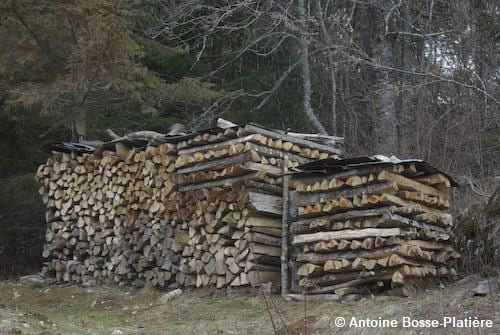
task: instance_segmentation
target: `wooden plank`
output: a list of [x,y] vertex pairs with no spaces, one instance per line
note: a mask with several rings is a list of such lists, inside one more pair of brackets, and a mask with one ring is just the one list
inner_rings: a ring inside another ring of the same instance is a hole
[[288,156],[290,161],[299,162],[297,163],[304,164],[312,161],[311,159],[305,158],[301,156],[268,147],[253,143],[247,143],[244,150],[252,150],[258,153],[267,157],[272,157],[276,158],[283,159]]
[[179,191],[186,192],[195,190],[203,188],[208,188],[220,186],[231,186],[235,183],[240,182],[251,179],[263,179],[266,173],[262,172],[255,172],[246,175],[230,178],[218,180],[192,185],[183,186],[179,188]]
[[[191,174],[185,175],[177,175],[178,177],[177,184],[181,185],[190,184],[197,184],[203,182],[215,181],[217,180],[244,175],[254,172],[266,173],[266,176],[281,176],[281,169],[273,166],[259,163],[247,162],[247,163],[232,165],[225,167],[217,172],[212,170],[205,172],[195,172]],[[210,174],[211,172],[212,176],[208,176],[205,174]]]
[[309,148],[317,149],[321,151],[339,155],[341,155],[342,151],[336,148],[332,148],[332,146],[323,145],[296,137],[291,136],[275,132],[255,126],[251,125],[246,125],[243,130],[248,133],[256,133],[261,134],[274,139],[279,139]]
[[258,227],[281,228],[282,224],[281,220],[275,218],[271,218],[263,216],[249,216],[246,220],[245,225],[251,227]]
[[288,265],[288,240],[289,236],[288,232],[289,222],[289,191],[288,187],[289,183],[288,168],[288,164],[289,160],[287,155],[284,159],[283,176],[282,213],[281,250],[281,295],[284,296],[288,293],[289,280]]
[[332,136],[328,135],[316,134],[301,133],[291,132],[286,132],[286,135],[305,139],[317,143],[317,141],[323,141],[328,144],[339,144],[344,143],[344,137]]
[[383,271],[366,278],[360,278],[352,280],[342,283],[334,285],[330,285],[313,288],[307,288],[306,292],[310,294],[323,294],[333,292],[338,289],[343,288],[355,286],[357,285],[369,283],[378,280],[388,281],[392,279],[393,274],[401,268],[399,267],[385,271]]
[[380,180],[385,181],[391,180],[396,182],[400,187],[400,189],[406,189],[414,191],[418,191],[422,192],[426,194],[442,197],[445,199],[449,199],[449,194],[446,192],[437,189],[431,186],[426,185],[415,180],[385,170],[380,172],[376,179]]
[[246,180],[244,183],[248,188],[254,190],[254,191],[261,190],[277,195],[282,195],[282,187],[274,185],[271,185],[266,183],[253,180]]
[[252,242],[253,243],[249,243],[249,248],[251,252],[251,253],[255,254],[268,255],[266,256],[280,257],[281,255],[281,248]]
[[252,192],[248,192],[249,197],[247,206],[250,210],[258,213],[262,213],[273,214],[278,216],[282,216],[282,198],[277,196],[262,193]]
[[[383,193],[380,198],[380,202],[386,205],[393,205],[403,207],[410,207],[415,204],[413,202],[404,200],[394,195],[386,193]],[[418,205],[422,210],[423,212],[432,213],[437,215],[441,215],[444,213],[440,211],[440,210],[432,208],[429,207],[422,204],[418,204]]]
[[245,239],[249,242],[254,242],[267,245],[279,247],[281,246],[281,238],[279,238],[260,233],[254,232],[252,233],[248,233],[245,235]]
[[281,237],[282,233],[281,234],[281,229],[277,228],[259,227],[252,227],[251,230],[253,232],[263,233],[264,234],[279,237]]
[[360,257],[370,259],[378,259],[386,257],[391,255],[399,250],[399,246],[392,246],[390,247],[385,247],[377,249],[365,250],[357,250],[344,252],[344,251],[339,252],[327,253],[300,253],[296,254],[296,260],[299,262],[306,262],[315,264],[320,265],[324,264],[326,261],[334,259],[355,259]]
[[251,134],[246,136],[215,143],[199,146],[192,147],[184,149],[178,150],[177,154],[180,156],[181,155],[194,154],[192,153],[210,150],[219,150],[225,147],[228,147],[234,144],[243,143],[253,140],[257,137],[256,134]]
[[293,236],[292,244],[297,245],[313,242],[322,241],[326,241],[336,239],[358,239],[377,236],[382,237],[401,236],[411,235],[415,233],[413,231],[400,228],[369,228],[365,229],[352,229],[337,231],[324,232],[320,232],[308,234],[301,234]]
[[238,164],[236,165],[231,165],[226,167],[221,170],[217,171],[212,170],[207,172],[194,172],[190,174],[184,175],[177,174],[177,183],[179,186],[197,184],[207,182],[220,180],[225,179],[232,177],[242,176],[254,172],[261,172],[259,171],[251,170],[246,168],[245,165]]
[[247,151],[239,155],[234,156],[220,159],[211,160],[207,162],[201,163],[197,163],[191,167],[181,168],[176,171],[178,174],[182,174],[200,171],[211,170],[218,170],[226,167],[233,164],[242,164],[247,162],[251,160],[251,152]]
[[302,278],[307,283],[305,287],[309,287],[329,285],[335,284],[343,282],[349,281],[360,278],[364,275],[368,276],[371,272],[344,272],[346,273],[341,273],[327,274],[319,277],[313,278]]
[[423,229],[427,229],[441,233],[446,233],[446,230],[444,228],[431,224],[410,219],[397,214],[388,214],[388,213],[383,216],[384,221],[378,226],[383,227],[389,224],[389,226],[392,222],[401,224],[407,226]]
[[293,294],[284,294],[283,297],[290,300],[297,301],[302,301],[306,300],[309,301],[342,301],[343,299],[342,297],[336,294],[317,294],[313,295]]
[[435,173],[437,174],[432,174],[420,177],[414,178],[416,181],[429,185],[443,184],[441,186],[445,188],[449,188],[451,187],[451,183],[449,179],[447,177],[440,173]]
[[451,226],[453,225],[452,218],[451,214],[447,213],[440,212],[438,213],[426,213],[418,214],[414,216],[414,219],[421,221],[436,223],[439,223],[445,226]]
[[307,283],[310,287],[314,287],[323,286],[321,287],[330,286],[332,289],[332,285],[339,284],[336,289],[360,284],[382,279],[383,278],[389,279],[390,274],[392,280],[392,275],[402,269],[401,265],[390,268],[385,268],[378,270],[364,271],[345,273],[328,274],[320,277],[314,278],[308,278]]
[[427,205],[442,210],[447,210],[450,206],[450,201],[441,197],[434,196],[425,194],[423,192],[415,191],[400,191],[395,194],[403,199],[412,201],[416,203]]
[[290,197],[291,205],[296,206],[305,206],[316,203],[324,203],[328,200],[333,199],[337,199],[341,197],[352,198],[356,195],[367,194],[373,194],[394,193],[398,191],[397,183],[390,181],[377,184],[369,185],[365,187],[332,191],[313,193],[304,193],[295,191],[291,192]]
[[339,179],[343,179],[354,176],[360,176],[372,174],[379,173],[388,166],[366,166],[364,167],[354,168],[349,170],[340,172],[332,173],[327,173],[319,175],[315,175],[309,176],[305,175],[298,177],[294,177],[292,174],[292,179],[300,181],[306,183],[311,183],[319,181],[320,182],[326,179],[331,179],[335,178]]
[[181,168],[177,170],[177,174],[183,174],[201,171],[207,171],[220,170],[229,166],[237,164],[241,164],[241,167],[251,171],[256,171],[265,172],[273,176],[282,176],[282,169],[272,165],[258,163],[256,162],[252,162],[252,156],[251,151],[247,151],[242,154],[230,157],[220,159],[216,159],[212,160],[202,163],[194,163],[194,165],[185,168]]
[[245,162],[244,167],[250,170],[257,171],[266,172],[266,174],[270,175],[270,176],[281,177],[283,173],[282,169],[272,165],[253,162]]
[[[343,221],[351,219],[360,218],[373,217],[380,216],[386,213],[392,213],[398,209],[394,206],[387,206],[373,209],[359,210],[354,210],[346,212],[330,215],[323,216],[319,219],[327,220],[331,222]],[[309,230],[309,225],[319,218],[313,218],[311,219],[304,219],[296,221],[291,224],[290,231],[293,233],[298,233],[305,232]]]
[[427,250],[438,251],[442,251],[455,252],[455,250],[452,245],[447,244],[438,242],[431,241],[417,240],[405,240],[397,238],[392,238],[392,242],[391,240],[390,243],[399,244],[405,244],[411,246],[418,246],[422,249]]

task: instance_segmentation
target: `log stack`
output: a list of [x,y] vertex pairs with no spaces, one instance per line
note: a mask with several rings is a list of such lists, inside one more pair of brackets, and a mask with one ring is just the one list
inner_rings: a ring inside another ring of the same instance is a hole
[[337,158],[339,153],[337,148],[325,145],[250,125],[242,127],[232,127],[222,130],[198,134],[178,143],[177,148],[178,158],[175,164],[177,176],[179,215],[176,223],[184,237],[184,245],[181,256],[181,272],[176,275],[177,283],[186,286],[193,285],[197,287],[212,285],[217,287],[250,285],[257,286],[262,282],[271,282],[279,286],[280,276],[282,197],[282,177],[284,167],[293,168],[301,164],[317,159],[329,157]]
[[121,137],[109,131],[114,141],[104,143],[94,150],[72,144],[51,146],[52,155],[38,169],[37,178],[41,184],[39,192],[47,208],[48,227],[43,255],[47,260],[43,272],[60,282],[93,283],[107,281],[138,286],[214,286],[218,287],[252,285],[270,281],[279,282],[282,202],[282,173],[285,165],[290,168],[322,158],[338,158],[340,152],[338,138],[301,134],[289,135],[253,125],[237,126],[232,124],[226,128],[215,128],[191,134],[170,136],[148,131]]
[[176,157],[172,155],[175,148],[167,143],[157,147],[149,146],[144,150],[121,148],[122,158],[117,152],[105,151],[100,158],[90,154],[77,155],[72,153],[55,152],[37,171],[37,178],[42,185],[39,190],[47,210],[46,218],[48,225],[43,255],[48,260],[43,272],[55,276],[57,281],[84,283],[105,279],[124,284],[132,282],[140,286],[146,283],[153,285],[164,286],[172,275],[171,263],[174,258],[168,246],[173,233],[165,206],[175,186],[171,174],[173,170]]
[[399,161],[361,158],[348,160],[316,162],[300,167],[303,171],[291,177],[296,189],[290,193],[290,239],[293,249],[291,256],[292,273],[291,290],[296,293],[306,292],[313,294],[334,293],[340,296],[353,293],[361,293],[376,289],[399,286],[418,278],[448,276],[457,273],[449,263],[460,256],[451,245],[452,216],[444,212],[450,205],[449,188],[455,185],[452,179],[423,162],[416,160]]

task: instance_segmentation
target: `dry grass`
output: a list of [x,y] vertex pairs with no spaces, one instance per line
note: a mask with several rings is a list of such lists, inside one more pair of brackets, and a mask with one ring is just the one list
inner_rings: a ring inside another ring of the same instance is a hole
[[[117,328],[125,334],[273,334],[273,328],[261,294],[254,290],[248,289],[229,292],[224,290],[200,289],[186,291],[176,300],[162,304],[159,299],[162,292],[150,289],[141,289],[110,287],[84,288],[75,286],[58,286],[42,287],[12,282],[0,282],[0,334],[110,334]],[[361,334],[359,329],[338,329],[333,326],[334,317],[378,318],[397,319],[407,315],[416,318],[440,318],[444,316],[466,317],[471,316],[493,319],[496,328],[479,332],[467,330],[462,332],[454,330],[452,334],[500,334],[500,301],[498,291],[487,297],[471,297],[470,290],[475,283],[451,284],[443,290],[437,288],[421,289],[417,296],[410,298],[380,296],[355,302],[308,302],[308,334]],[[303,318],[303,302],[286,302],[278,296],[273,296],[273,317],[280,334],[304,334]],[[369,329],[363,333],[372,334],[400,334],[402,329]],[[449,330],[437,329],[435,334],[450,334]],[[277,309],[288,326],[285,328],[276,311]],[[420,334],[415,330],[409,330],[413,334]]]

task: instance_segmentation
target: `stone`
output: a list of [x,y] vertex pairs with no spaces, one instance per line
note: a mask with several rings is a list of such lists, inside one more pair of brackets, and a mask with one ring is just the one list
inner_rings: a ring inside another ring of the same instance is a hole
[[476,296],[484,296],[492,292],[496,289],[496,281],[493,279],[490,279],[486,280],[480,281],[475,289],[473,289],[473,294]]
[[[326,315],[323,316],[322,316],[314,323],[314,327],[313,328],[317,330],[329,330],[331,321],[330,317]],[[327,333],[326,331],[325,333]]]

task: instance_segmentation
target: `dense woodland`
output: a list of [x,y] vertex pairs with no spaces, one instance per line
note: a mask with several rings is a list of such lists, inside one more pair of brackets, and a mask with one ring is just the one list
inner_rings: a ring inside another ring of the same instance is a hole
[[184,122],[190,130],[208,127],[220,116],[236,122],[256,122],[269,127],[344,136],[348,155],[382,154],[425,159],[448,172],[475,194],[486,195],[491,189],[491,177],[499,174],[500,158],[500,61],[500,8],[494,0],[429,0],[425,1],[393,0],[289,0],[267,1],[245,0],[224,1],[202,0],[91,0],[83,1],[39,0],[3,0],[0,5],[0,178],[9,178],[33,172],[45,158],[38,148],[42,142],[55,139],[68,141],[102,139],[104,129],[111,128],[118,133],[146,129],[164,132],[175,122]]

